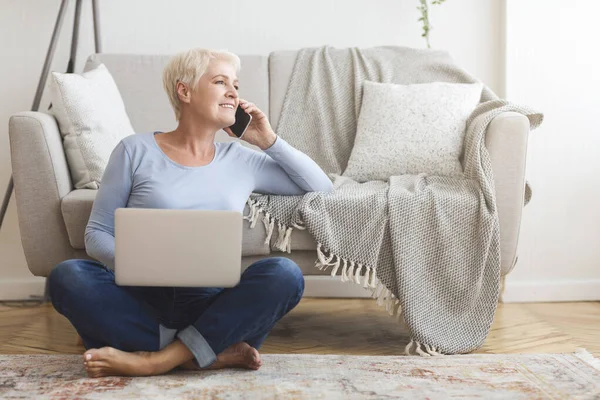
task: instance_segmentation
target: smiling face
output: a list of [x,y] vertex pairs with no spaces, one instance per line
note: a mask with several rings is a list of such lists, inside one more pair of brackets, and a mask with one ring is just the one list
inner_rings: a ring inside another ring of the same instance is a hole
[[206,71],[201,77],[193,90],[189,91],[184,84],[179,83],[177,88],[181,102],[186,104],[182,109],[182,113],[189,113],[196,118],[200,118],[205,123],[213,125],[217,129],[221,129],[232,125],[235,121],[235,113],[239,102],[238,91],[238,80],[235,67],[229,63],[223,60],[213,59],[210,62]]

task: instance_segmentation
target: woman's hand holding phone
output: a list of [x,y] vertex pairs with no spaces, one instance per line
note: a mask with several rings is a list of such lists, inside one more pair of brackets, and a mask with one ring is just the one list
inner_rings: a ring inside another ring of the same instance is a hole
[[236,112],[236,123],[233,125],[224,129],[229,136],[239,138],[264,150],[271,146],[275,141],[277,137],[272,129],[267,117],[255,104],[240,99],[238,109]]

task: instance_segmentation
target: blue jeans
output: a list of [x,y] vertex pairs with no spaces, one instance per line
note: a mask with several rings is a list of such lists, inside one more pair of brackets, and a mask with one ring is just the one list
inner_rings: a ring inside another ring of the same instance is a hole
[[140,287],[116,285],[113,271],[96,261],[84,260],[67,260],[57,265],[48,277],[49,292],[54,308],[72,323],[87,349],[108,346],[125,351],[159,351],[177,338],[191,350],[198,366],[204,369],[216,361],[216,355],[235,343],[244,341],[258,350],[275,324],[279,320],[299,303],[304,290],[304,280],[301,270],[292,260],[280,256],[256,261],[244,271],[239,284],[232,288]]

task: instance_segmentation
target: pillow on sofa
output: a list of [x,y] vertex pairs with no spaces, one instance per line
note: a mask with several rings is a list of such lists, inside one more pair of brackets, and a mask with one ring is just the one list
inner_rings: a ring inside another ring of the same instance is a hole
[[459,84],[439,82],[404,85],[364,81],[362,103],[357,125],[355,141],[346,169],[343,174],[359,182],[374,180],[388,180],[389,176],[398,175],[426,173],[430,175],[457,176],[462,174],[462,167],[459,158],[462,152],[466,121],[480,100],[483,85],[479,83],[469,84]]
[[124,138],[134,133],[122,99],[119,91],[111,75],[105,66],[101,64],[96,68],[80,75],[52,72],[51,91],[52,112],[57,119],[63,140],[63,145],[75,189],[98,189],[103,174],[111,153],[118,143]]

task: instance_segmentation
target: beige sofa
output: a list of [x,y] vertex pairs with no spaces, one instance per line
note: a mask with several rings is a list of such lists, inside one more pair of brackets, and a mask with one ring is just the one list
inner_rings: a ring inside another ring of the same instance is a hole
[[[74,190],[72,184],[56,120],[50,114],[39,112],[23,112],[10,117],[9,132],[18,216],[23,247],[29,268],[34,275],[46,277],[57,263],[68,258],[89,258],[84,248],[84,232],[95,196],[96,190]],[[506,274],[514,267],[524,194],[524,174],[529,126],[526,117],[515,113],[505,113],[496,118],[490,125],[486,137],[486,144],[491,156],[495,178],[501,233],[502,276]],[[121,55],[101,54],[91,56],[86,63],[86,71],[99,63],[104,63],[112,74],[119,88],[132,124],[136,132],[173,129],[175,122],[167,97],[162,88],[161,72],[170,56],[164,55]],[[263,224],[258,224],[251,230],[245,220],[243,236],[243,266],[268,256],[284,256],[295,260],[303,270],[307,282],[305,295],[355,296],[367,295],[359,285],[339,284],[339,279],[326,276],[330,273],[314,268],[316,257],[316,244],[307,231],[293,231],[290,254],[272,250],[270,245],[264,244],[265,232]],[[253,55],[241,56],[242,68],[239,76],[241,85],[240,96],[256,103],[268,116],[275,131],[296,55],[295,51],[272,52],[269,56]],[[224,132],[218,132],[217,141],[232,141]]]

